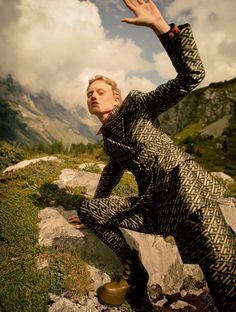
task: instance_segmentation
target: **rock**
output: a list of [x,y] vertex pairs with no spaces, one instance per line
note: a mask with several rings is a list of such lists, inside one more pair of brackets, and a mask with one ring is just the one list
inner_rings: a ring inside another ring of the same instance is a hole
[[[82,312],[81,307],[76,304],[65,298],[61,298],[59,297],[57,301],[50,306],[48,311],[51,312]],[[55,300],[55,297],[54,298]]]
[[229,123],[229,119],[231,116],[229,115],[227,115],[223,117],[212,123],[204,128],[201,132],[202,135],[213,135],[211,136],[217,137],[221,136],[225,128],[228,127]]
[[86,194],[90,196],[93,196],[95,192],[98,182],[100,178],[100,174],[88,172],[86,171],[81,171],[70,169],[63,169],[59,177],[59,180],[52,182],[57,185],[58,185],[59,188],[63,188],[67,186],[74,188],[77,187],[86,187]]
[[148,272],[150,277],[149,284],[153,284],[157,283],[162,286],[163,291],[166,293],[172,293],[177,292],[182,283],[183,275],[183,264],[176,245],[166,242],[163,237],[156,235],[152,235],[130,231],[132,230],[121,229],[126,239],[130,246],[138,250],[140,254],[141,259]]
[[197,311],[196,307],[193,306],[189,304],[184,301],[179,300],[177,301],[172,304],[171,303],[171,307],[173,310],[174,311],[184,312],[185,311],[192,312]]
[[220,207],[225,218],[227,222],[236,233],[236,202],[235,198],[230,197],[228,198],[222,198],[218,200]]
[[37,158],[29,160],[24,160],[14,165],[7,167],[3,172],[3,173],[7,173],[12,171],[16,171],[16,170],[24,168],[29,165],[34,164],[40,161],[48,161],[61,162],[63,161],[54,156],[44,156],[46,157]]
[[213,177],[221,179],[227,183],[225,184],[235,183],[234,179],[230,176],[226,174],[223,172],[211,172],[211,174]]
[[43,255],[40,255],[36,257],[36,268],[39,270],[41,270],[45,268],[49,267],[50,261],[47,257]]
[[[82,232],[77,230],[70,224],[67,221],[55,208],[47,207],[39,212],[40,223],[39,224],[39,244],[45,246],[54,246],[56,238],[64,238],[62,237],[68,238],[68,237],[72,240],[67,242],[67,247],[70,249],[76,248],[76,243],[75,245],[76,238],[83,237],[84,235]],[[70,244],[70,248],[68,246]]]
[[[108,281],[116,275],[121,275],[121,265],[119,260],[113,252],[103,243],[89,230],[76,230],[67,220],[69,214],[64,212],[64,216],[61,214],[63,210],[61,206],[58,208],[48,207],[40,211],[39,216],[40,220],[39,227],[39,244],[43,246],[52,246],[60,250],[68,250],[73,251],[78,250],[88,265],[91,277],[94,282],[94,289],[103,283]],[[77,213],[74,211],[70,211],[70,214]]]
[[104,170],[105,164],[97,163],[85,163],[81,164],[77,167],[82,170],[83,170],[87,168],[95,166],[96,167],[98,167],[102,172],[103,168]]

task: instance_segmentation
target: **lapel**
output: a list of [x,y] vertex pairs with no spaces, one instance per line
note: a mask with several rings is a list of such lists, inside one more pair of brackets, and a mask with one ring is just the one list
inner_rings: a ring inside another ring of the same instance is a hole
[[125,141],[124,124],[123,112],[123,108],[122,106],[120,107],[118,106],[113,109],[109,118],[107,121],[107,127],[111,132],[111,137],[114,138],[114,142],[123,142]]

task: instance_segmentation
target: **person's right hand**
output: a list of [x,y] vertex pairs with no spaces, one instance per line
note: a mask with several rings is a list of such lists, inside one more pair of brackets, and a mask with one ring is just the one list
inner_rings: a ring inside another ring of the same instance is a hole
[[69,218],[69,223],[70,223],[77,229],[84,229],[88,228],[87,225],[83,224],[80,219],[78,215],[73,214],[73,216],[72,214]]
[[123,18],[121,21],[126,23],[135,25],[140,26],[144,26],[152,28],[158,35],[166,32],[171,28],[168,24],[164,19],[159,9],[152,0],[123,0],[126,6],[134,13],[135,17],[133,18]]

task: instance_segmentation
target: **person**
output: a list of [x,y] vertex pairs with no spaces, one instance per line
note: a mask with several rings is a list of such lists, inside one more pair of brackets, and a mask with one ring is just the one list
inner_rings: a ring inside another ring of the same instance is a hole
[[[120,305],[128,296],[132,299],[144,296],[149,278],[148,273],[139,258],[138,252],[130,248],[122,234],[120,227],[146,233],[174,237],[184,263],[198,263],[203,271],[215,303],[220,311],[236,311],[235,296],[235,234],[227,224],[216,200],[223,195],[223,187],[205,170],[196,163],[192,156],[177,147],[163,131],[158,120],[159,115],[180,101],[203,80],[205,73],[193,36],[190,25],[186,24],[178,26],[167,23],[152,0],[124,0],[125,5],[135,14],[134,18],[126,18],[121,21],[131,24],[148,27],[154,31],[170,58],[177,73],[176,77],[159,86],[155,90],[145,93],[135,90],[131,91],[122,103],[121,93],[115,81],[101,75],[96,76],[89,81],[87,92],[87,103],[90,114],[96,115],[102,123],[99,133],[103,134],[104,148],[110,159],[103,171],[93,199],[83,201],[78,207],[76,220],[80,227],[88,227],[106,244],[112,249],[121,260],[124,270],[121,280],[108,283],[98,288],[98,296],[101,302],[111,305]],[[117,198],[109,198],[113,189],[121,179],[125,169],[132,172],[137,182],[139,193],[137,197]]]

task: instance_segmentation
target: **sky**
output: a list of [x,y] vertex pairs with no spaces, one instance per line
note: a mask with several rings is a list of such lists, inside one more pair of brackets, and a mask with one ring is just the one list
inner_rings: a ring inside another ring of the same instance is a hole
[[[159,40],[151,29],[122,23],[120,18],[133,17],[133,13],[127,9],[122,0],[93,0],[89,1],[67,0],[0,0],[0,75],[4,76],[10,73],[15,79],[35,93],[43,90],[67,107],[72,109],[77,105],[86,106],[86,90],[88,79],[97,74],[103,74],[117,81],[122,91],[123,98],[131,89],[137,89],[143,91],[150,91],[158,85],[175,77],[175,72]],[[236,77],[236,0],[230,0],[160,0],[155,1],[168,23],[182,24],[190,23],[206,72],[206,77],[199,87],[207,85],[212,82],[224,81]]]

